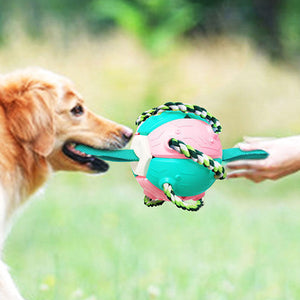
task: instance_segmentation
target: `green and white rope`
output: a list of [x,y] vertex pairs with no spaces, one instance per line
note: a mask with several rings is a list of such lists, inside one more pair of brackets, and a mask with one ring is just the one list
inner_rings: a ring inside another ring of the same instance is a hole
[[186,104],[179,102],[168,102],[164,104],[155,108],[153,108],[144,112],[140,115],[136,121],[136,125],[139,125],[147,119],[152,116],[157,115],[165,111],[180,111],[186,113],[193,113],[198,116],[208,121],[212,128],[215,133],[220,133],[222,129],[221,125],[218,119],[213,116],[205,109],[196,105]]
[[169,146],[176,151],[184,155],[200,165],[202,165],[210,170],[215,173],[214,177],[221,180],[226,178],[226,174],[225,169],[220,163],[209,156],[200,151],[193,148],[192,146],[188,145],[181,141],[174,138],[172,138],[169,142]]
[[192,200],[188,202],[186,201],[184,201],[175,194],[171,184],[167,183],[164,183],[163,186],[163,190],[168,199],[179,208],[190,211],[196,211],[200,209],[203,205],[203,203],[202,199],[196,200],[197,201]]

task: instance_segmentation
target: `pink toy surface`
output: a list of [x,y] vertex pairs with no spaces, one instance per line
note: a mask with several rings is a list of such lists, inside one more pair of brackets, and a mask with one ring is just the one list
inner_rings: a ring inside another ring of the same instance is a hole
[[175,138],[182,141],[200,151],[213,158],[222,158],[222,146],[218,134],[214,133],[210,125],[203,121],[195,119],[181,119],[172,121],[160,126],[151,132],[148,136],[151,153],[154,157],[171,158],[187,158],[182,154],[178,153],[169,147],[168,143],[171,138]]

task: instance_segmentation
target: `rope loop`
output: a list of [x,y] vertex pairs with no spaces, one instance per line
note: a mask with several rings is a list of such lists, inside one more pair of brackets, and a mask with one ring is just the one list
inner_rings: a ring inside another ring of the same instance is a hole
[[179,102],[168,102],[164,104],[146,111],[141,114],[136,121],[136,125],[139,125],[149,118],[149,117],[160,114],[165,111],[180,111],[186,113],[193,113],[198,116],[199,116],[207,121],[211,126],[214,132],[219,134],[221,132],[222,128],[220,123],[218,119],[213,116],[205,109],[201,107],[196,105],[186,104]]
[[192,200],[188,202],[186,201],[184,201],[175,194],[171,184],[167,183],[164,183],[163,186],[163,190],[168,199],[179,208],[189,211],[196,211],[200,209],[204,204],[202,200],[203,199],[195,200],[197,201]]
[[192,159],[192,160],[200,165],[202,165],[213,172],[214,172],[215,176],[214,174],[215,179],[219,179],[221,180],[225,179],[227,174],[226,173],[225,168],[222,166],[223,165],[209,156],[198,150],[193,148],[192,146],[188,145],[181,141],[174,138],[172,138],[169,142],[169,146],[176,151],[181,154],[182,154],[188,158]]

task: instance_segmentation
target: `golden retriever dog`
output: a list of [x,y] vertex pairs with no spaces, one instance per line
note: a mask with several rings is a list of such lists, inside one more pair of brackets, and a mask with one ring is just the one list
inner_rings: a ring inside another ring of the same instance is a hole
[[[0,135],[1,139],[0,162],[0,252],[2,249],[5,238],[9,230],[11,217],[18,208],[23,203],[44,184],[51,172],[60,170],[79,171],[91,173],[102,173],[108,170],[108,164],[100,159],[81,153],[74,148],[77,143],[85,144],[97,148],[111,150],[125,146],[132,136],[132,131],[128,128],[96,115],[86,107],[81,96],[76,90],[71,81],[64,77],[39,68],[29,68],[0,76]],[[23,300],[9,274],[6,266],[0,259],[0,300]]]

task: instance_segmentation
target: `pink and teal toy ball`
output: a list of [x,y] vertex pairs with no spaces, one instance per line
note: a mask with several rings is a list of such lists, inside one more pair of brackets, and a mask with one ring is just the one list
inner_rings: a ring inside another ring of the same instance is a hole
[[[205,110],[197,106],[187,105],[180,103],[167,103],[157,108],[149,111],[141,115],[137,121],[139,126],[132,142],[132,147],[139,158],[139,161],[131,163],[132,169],[138,182],[144,190],[145,198],[145,204],[150,206],[162,204],[166,201],[171,201],[181,208],[192,210],[196,210],[203,205],[202,199],[206,191],[216,180],[225,178],[225,172],[224,168],[221,164],[222,158],[222,147],[218,134],[221,130],[219,121],[213,117]],[[194,201],[185,202],[189,199]]]
[[144,202],[147,206],[157,206],[169,201],[173,203],[179,208],[192,211],[198,210],[203,204],[203,198],[207,190],[212,186],[216,179],[224,179],[226,175],[224,162],[240,159],[263,159],[269,155],[264,151],[260,150],[245,152],[237,148],[223,150],[219,137],[222,128],[219,121],[203,108],[196,105],[184,104],[180,102],[167,102],[165,104],[142,113],[136,121],[138,127],[131,144],[131,150],[108,151],[90,148],[84,145],[77,145],[76,150],[108,160],[117,161],[130,161],[133,173],[137,181],[143,189],[145,195]]

